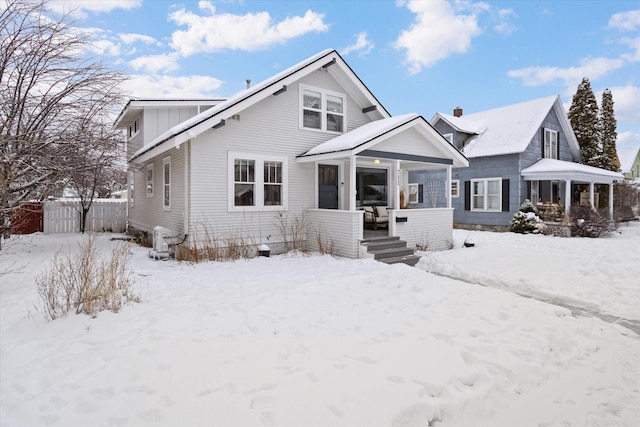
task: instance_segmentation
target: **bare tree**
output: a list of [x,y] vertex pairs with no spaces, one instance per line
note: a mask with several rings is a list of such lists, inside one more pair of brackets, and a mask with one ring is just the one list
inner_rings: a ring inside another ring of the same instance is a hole
[[69,15],[52,16],[46,7],[47,0],[6,0],[0,7],[0,240],[8,231],[8,219],[14,205],[29,198],[42,199],[60,188],[77,167],[70,161],[84,143],[78,131],[92,124],[102,124],[113,108],[120,105],[120,85],[125,77],[119,73],[108,70],[98,61],[87,58],[89,43],[88,36],[78,31]]

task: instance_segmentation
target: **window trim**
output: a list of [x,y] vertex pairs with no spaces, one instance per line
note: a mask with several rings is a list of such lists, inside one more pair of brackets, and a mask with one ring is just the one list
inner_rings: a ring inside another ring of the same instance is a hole
[[135,137],[140,131],[140,119],[138,116],[128,127],[127,132],[128,134],[128,138],[131,139]]
[[[559,132],[555,130],[547,128],[544,128],[543,147],[543,157],[553,159],[559,159]],[[548,139],[548,136],[555,135],[555,141],[551,138]],[[553,141],[556,144],[552,144]]]
[[[258,211],[279,211],[288,210],[288,158],[275,155],[240,152],[234,152],[228,151],[228,212],[235,212]],[[254,205],[250,206],[235,206],[235,160],[249,160],[254,161],[255,172],[254,173]],[[264,194],[265,184],[269,184],[264,181],[264,168],[265,162],[277,162],[282,164],[282,184],[281,182],[282,201],[282,205],[264,205]]]
[[[146,164],[145,171],[145,193],[147,198],[151,198],[154,197],[155,184],[154,186],[155,176],[154,163]],[[149,179],[149,172],[151,172],[151,179]],[[151,191],[148,189],[151,188]]]
[[[451,198],[459,198],[460,194],[460,180],[458,179],[454,180],[452,180],[450,181],[451,185],[451,194],[450,192]],[[454,190],[454,185],[455,187],[455,193]]]
[[[502,212],[502,181],[503,181],[501,177],[489,177],[491,178],[486,178],[470,179],[470,192],[471,190],[470,199],[470,210],[477,212]],[[498,207],[494,209],[488,209],[489,192],[488,194],[489,186],[489,182],[493,182],[498,181],[498,186],[497,201]],[[483,207],[476,207],[475,202],[474,183],[478,182],[482,182],[484,184],[483,199]]]
[[[299,86],[299,129],[304,130],[335,134],[342,134],[346,133],[347,115],[347,97],[345,93],[337,92],[301,84]],[[306,90],[317,92],[321,94],[321,106],[319,110],[309,108],[310,111],[319,111],[321,122],[319,128],[304,127],[304,91]],[[327,130],[327,117],[330,113],[327,108],[327,102],[328,96],[340,97],[342,100],[342,113],[331,112],[332,115],[342,116],[342,131]]]
[[[171,157],[170,156],[163,158],[162,189],[162,198],[163,210],[167,211],[171,210]],[[168,175],[166,173],[166,166],[170,167],[169,168]],[[168,189],[168,198],[166,197],[167,193],[166,193]],[[166,181],[168,177],[168,182]]]

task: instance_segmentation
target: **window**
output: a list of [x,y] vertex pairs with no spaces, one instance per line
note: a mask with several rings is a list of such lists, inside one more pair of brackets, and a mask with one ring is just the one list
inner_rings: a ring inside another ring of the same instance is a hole
[[471,210],[480,211],[501,211],[501,201],[502,197],[501,193],[502,181],[500,178],[489,178],[485,179],[471,180]]
[[171,196],[170,198],[171,191],[170,193],[171,181],[171,165],[170,161],[172,160],[168,157],[163,159],[163,210],[170,210],[170,202]]
[[544,158],[558,159],[558,132],[550,129],[544,128]]
[[356,168],[356,187],[357,191],[356,198],[356,202],[357,206],[387,206],[388,202],[388,181],[386,169],[368,168]]
[[539,181],[535,180],[531,180],[533,181],[530,181],[530,201],[534,204],[538,204],[540,201],[540,188]]
[[454,198],[459,198],[459,180],[452,180],[451,183],[451,197]]
[[136,135],[139,131],[140,130],[139,123],[139,119],[136,119],[128,128],[128,137],[131,138]]
[[419,194],[420,184],[416,183],[410,183],[409,185],[408,183],[408,188],[409,204],[418,204],[419,202]]
[[134,207],[134,203],[135,197],[134,199],[135,193],[135,175],[132,171],[129,174],[129,201],[130,207]]
[[153,197],[154,193],[154,166],[152,162],[151,164],[147,165],[146,168],[146,196],[149,197]]
[[301,85],[301,115],[300,122],[302,128],[341,133],[344,132],[345,114],[345,95],[337,93],[332,93],[313,88],[307,87]]
[[229,180],[230,189],[229,206],[229,211],[260,210],[280,210],[288,208],[286,198],[287,190],[287,162],[286,158],[240,153],[233,153],[229,152],[229,169],[230,173]]

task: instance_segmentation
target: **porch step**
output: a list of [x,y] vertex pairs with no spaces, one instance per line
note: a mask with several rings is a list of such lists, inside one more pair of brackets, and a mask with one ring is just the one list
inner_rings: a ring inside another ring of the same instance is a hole
[[400,240],[399,237],[380,237],[376,238],[365,239],[360,242],[361,246],[367,250],[367,254],[375,259],[375,260],[389,264],[404,263],[413,266],[419,261],[420,256],[415,255],[415,251],[412,249],[407,247],[406,241]]

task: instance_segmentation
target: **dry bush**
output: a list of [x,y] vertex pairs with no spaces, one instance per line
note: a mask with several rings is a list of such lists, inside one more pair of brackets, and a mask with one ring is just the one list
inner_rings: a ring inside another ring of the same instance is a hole
[[242,258],[248,259],[256,255],[256,244],[254,238],[241,230],[237,230],[233,233],[225,236],[221,236],[216,233],[209,224],[203,222],[199,224],[189,244],[179,246],[177,257],[180,260],[196,263],[206,261],[230,261]]
[[325,233],[321,230],[317,230],[316,236],[319,253],[323,255],[327,254],[332,256],[335,255],[335,241],[333,237]]
[[110,257],[103,257],[100,251],[95,247],[95,236],[90,236],[87,240],[79,244],[79,252],[74,255],[60,251],[56,253],[50,267],[40,276],[36,278],[37,289],[43,304],[46,317],[51,320],[63,316],[74,310],[76,314],[84,313],[94,316],[100,311],[107,310],[117,312],[124,303],[132,301],[139,302],[141,298],[133,293],[134,281],[128,268],[128,262],[130,257],[128,244],[120,243],[112,252]]
[[304,252],[307,252],[305,248],[305,239],[307,226],[306,215],[304,211],[298,216],[290,218],[289,213],[285,211],[280,211],[277,215],[276,220],[277,220],[276,224],[283,242],[285,252],[296,250]]

